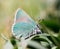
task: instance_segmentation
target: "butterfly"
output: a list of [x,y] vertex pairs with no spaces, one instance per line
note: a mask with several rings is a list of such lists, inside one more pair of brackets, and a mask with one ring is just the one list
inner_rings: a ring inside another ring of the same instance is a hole
[[18,8],[15,15],[14,22],[12,26],[12,31],[13,35],[17,38],[22,38],[27,39],[32,36],[36,34],[41,34],[42,33],[41,30],[40,31],[38,26],[32,18],[23,10],[19,8]]

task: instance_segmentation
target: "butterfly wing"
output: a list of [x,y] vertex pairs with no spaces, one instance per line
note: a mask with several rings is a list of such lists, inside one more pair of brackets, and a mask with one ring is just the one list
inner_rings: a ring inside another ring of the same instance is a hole
[[33,19],[31,19],[29,15],[21,9],[18,9],[15,16],[14,23],[12,29],[13,34],[18,37],[18,38],[22,36],[23,37],[29,36],[27,35],[31,33],[33,29],[37,27],[36,24]]
[[35,26],[36,24],[33,19],[31,19],[29,15],[24,11],[22,9],[18,9],[15,16],[15,23],[22,22],[24,22],[33,23]]

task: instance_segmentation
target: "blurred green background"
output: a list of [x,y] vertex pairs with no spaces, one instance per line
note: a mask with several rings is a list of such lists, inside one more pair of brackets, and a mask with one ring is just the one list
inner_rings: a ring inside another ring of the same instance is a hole
[[[12,37],[11,36],[11,27],[13,23],[14,18],[16,10],[19,8],[23,9],[27,14],[28,12],[28,16],[29,15],[36,21],[38,21],[38,18],[40,14],[40,10],[46,9],[42,6],[44,3],[44,7],[45,6],[44,2],[46,1],[36,0],[0,0],[0,33],[2,33],[8,38]],[[3,40],[1,36],[0,38],[0,49],[2,49],[3,46],[5,42],[4,39]],[[42,5],[42,3],[43,3],[43,4]]]
[[[42,23],[47,27],[51,29],[52,30],[57,33],[58,31],[59,33],[60,27],[60,21],[59,23],[60,19],[60,13],[59,15],[60,11],[59,13],[60,9],[59,11],[60,8],[58,7],[60,4],[58,4],[55,2],[57,0],[0,0],[0,33],[2,33],[9,39],[11,36],[11,27],[13,23],[14,18],[16,10],[19,8],[23,9],[27,14],[31,16],[31,18],[35,20],[35,22],[41,24],[42,26]],[[3,40],[1,36],[0,38],[0,49],[2,49],[3,46],[5,42],[4,39]],[[44,29],[43,30],[46,32],[46,30]],[[60,3],[60,1],[58,0],[59,2]],[[43,28],[45,27],[41,27]]]

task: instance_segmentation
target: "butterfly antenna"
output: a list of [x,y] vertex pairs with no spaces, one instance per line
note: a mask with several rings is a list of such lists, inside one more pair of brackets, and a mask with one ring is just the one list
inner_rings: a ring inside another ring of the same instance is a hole
[[7,37],[3,34],[1,32],[0,36],[6,41],[8,41]]

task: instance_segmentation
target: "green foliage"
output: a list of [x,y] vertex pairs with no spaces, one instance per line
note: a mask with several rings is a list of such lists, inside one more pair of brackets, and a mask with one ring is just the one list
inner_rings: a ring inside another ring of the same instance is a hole
[[55,8],[56,6],[56,10],[60,10],[60,0],[57,0],[56,4]]
[[16,41],[14,37],[13,38],[12,36],[10,40],[13,46],[16,45]]
[[14,46],[14,49],[18,49],[15,37],[12,36],[10,40],[12,45]]
[[52,20],[43,20],[42,23],[55,32],[59,32],[60,26],[59,24]]

